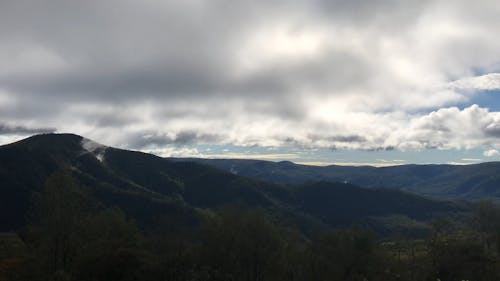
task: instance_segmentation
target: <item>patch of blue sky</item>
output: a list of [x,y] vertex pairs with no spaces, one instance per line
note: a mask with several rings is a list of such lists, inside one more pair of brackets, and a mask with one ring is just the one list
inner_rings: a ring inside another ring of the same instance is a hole
[[469,106],[473,104],[477,104],[481,107],[487,108],[491,111],[500,111],[500,90],[490,90],[488,91],[479,91],[472,95],[470,100],[466,103],[460,104],[459,106],[460,108],[464,108]]

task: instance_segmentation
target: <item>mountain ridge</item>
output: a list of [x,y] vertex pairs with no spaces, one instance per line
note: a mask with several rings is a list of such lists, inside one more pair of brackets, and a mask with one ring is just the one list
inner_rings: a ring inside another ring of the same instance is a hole
[[[438,201],[398,191],[367,189],[349,184],[324,182],[296,185],[277,184],[266,181],[238,175],[204,164],[186,161],[173,161],[150,154],[99,145],[94,142],[89,146],[89,140],[74,134],[46,134],[32,137],[0,147],[0,231],[17,229],[25,225],[31,197],[34,193],[42,191],[46,178],[61,169],[69,170],[79,185],[92,195],[98,205],[119,207],[143,227],[150,227],[163,216],[179,217],[186,223],[195,224],[200,213],[230,205],[253,208],[263,208],[279,219],[290,222],[305,230],[315,227],[330,228],[355,223],[364,223],[372,217],[382,217],[400,215],[412,220],[429,220],[437,214],[464,211],[464,207],[450,202]],[[399,202],[409,202],[402,206]]]
[[275,162],[260,160],[230,159],[169,158],[174,161],[194,161],[211,165],[224,170],[246,176],[283,184],[299,184],[319,180],[334,182],[348,182],[368,188],[381,187],[406,190],[427,196],[448,199],[464,199],[469,200],[492,199],[500,199],[500,162],[489,162],[467,165],[429,164],[422,165],[412,164],[384,167],[362,166],[341,166],[337,165],[323,166],[312,166],[297,164],[290,162]]

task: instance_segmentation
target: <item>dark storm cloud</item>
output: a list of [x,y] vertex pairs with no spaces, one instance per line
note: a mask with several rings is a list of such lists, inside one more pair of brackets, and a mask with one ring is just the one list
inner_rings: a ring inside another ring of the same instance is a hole
[[0,135],[28,135],[37,134],[52,133],[56,131],[56,129],[54,128],[34,128],[16,125],[9,125],[0,123]]

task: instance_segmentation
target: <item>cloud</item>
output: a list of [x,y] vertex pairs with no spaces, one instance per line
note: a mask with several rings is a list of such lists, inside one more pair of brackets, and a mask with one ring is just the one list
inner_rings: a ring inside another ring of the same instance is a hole
[[29,127],[17,125],[12,125],[4,124],[0,123],[0,135],[30,135],[35,134],[52,133],[56,131],[56,129],[54,128],[39,128]]
[[500,156],[500,152],[498,150],[494,149],[490,149],[483,152],[483,154],[484,156],[489,157],[493,157]]
[[452,88],[462,90],[500,90],[500,73],[490,73],[485,75],[465,78],[451,82],[449,85]]
[[129,138],[129,142],[128,145],[133,148],[140,149],[151,147],[160,147],[169,145],[173,145],[182,146],[203,143],[212,143],[217,142],[218,136],[213,134],[191,131],[182,131],[178,132],[161,134],[148,133],[146,132],[139,134],[133,138]]
[[476,158],[463,158],[460,160],[467,162],[478,162],[482,161],[482,159]]
[[488,145],[492,145],[497,142],[498,136],[494,133],[496,129],[500,124],[500,113],[496,112],[490,112],[487,108],[482,108],[476,105],[473,105],[462,110],[455,107],[443,108],[425,115],[410,120],[408,129],[402,129],[394,133],[395,139],[399,139],[399,144],[394,144],[400,148],[417,149],[435,148],[444,149],[468,149]]
[[162,157],[185,157],[202,158],[206,156],[202,153],[200,153],[198,149],[194,148],[180,147],[164,147],[162,148],[145,150],[145,152],[155,154]]
[[445,164],[452,165],[471,165],[476,163],[466,162],[460,162],[450,161],[452,162],[448,162]]
[[258,154],[236,153],[225,153],[223,154],[210,154],[204,156],[208,158],[218,159],[216,158],[229,159],[242,159],[269,160],[274,161],[279,160],[298,159],[300,155],[291,153],[282,154],[278,153],[274,154]]
[[500,43],[497,30],[500,6],[497,1],[483,0],[478,3],[464,0],[408,1],[327,1],[323,0],[275,1],[174,1],[76,1],[20,0],[3,3],[0,12],[0,120],[6,124],[30,124],[22,134],[30,134],[31,128],[53,127],[62,132],[74,132],[110,145],[145,150],[161,150],[171,146],[182,147],[208,143],[241,145],[317,147],[337,149],[386,150],[407,150],[469,148],[495,144],[500,136],[499,114],[471,104],[462,110],[454,106],[469,103],[476,91],[499,89]]
[[328,166],[332,165],[343,166],[363,166],[382,167],[386,167],[402,165],[405,163],[383,162],[314,162],[302,161],[300,162],[296,162],[296,164],[315,166]]

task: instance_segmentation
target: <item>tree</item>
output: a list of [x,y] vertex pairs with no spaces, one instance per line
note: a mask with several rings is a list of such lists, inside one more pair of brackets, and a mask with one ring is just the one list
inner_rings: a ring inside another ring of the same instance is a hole
[[355,229],[326,232],[315,240],[311,246],[310,271],[308,280],[366,280],[378,280],[375,278],[381,278],[380,261],[379,255],[381,251],[374,236],[371,232]]
[[117,208],[112,208],[101,211],[94,215],[90,215],[83,221],[84,229],[82,229],[82,242],[75,269],[75,276],[77,280],[88,280],[97,281],[114,280],[118,281],[125,280],[143,280],[141,277],[141,269],[143,265],[143,260],[145,255],[141,249],[139,232],[133,221],[128,221],[121,210]]
[[79,248],[79,235],[81,232],[81,222],[84,216],[84,212],[86,201],[86,197],[77,185],[69,171],[62,171],[54,174],[47,180],[43,191],[35,196],[33,214],[33,222],[30,228],[30,236],[34,243],[35,247],[35,255],[39,258],[41,265],[41,271],[48,275],[60,279],[64,279],[66,274],[70,271]]
[[270,221],[263,210],[245,210],[231,208],[221,211],[218,215],[207,218],[202,230],[203,254],[203,262],[209,266],[209,280],[239,280],[252,281],[275,280],[276,269],[282,263],[278,260],[283,245],[282,240],[279,234],[279,228]]

